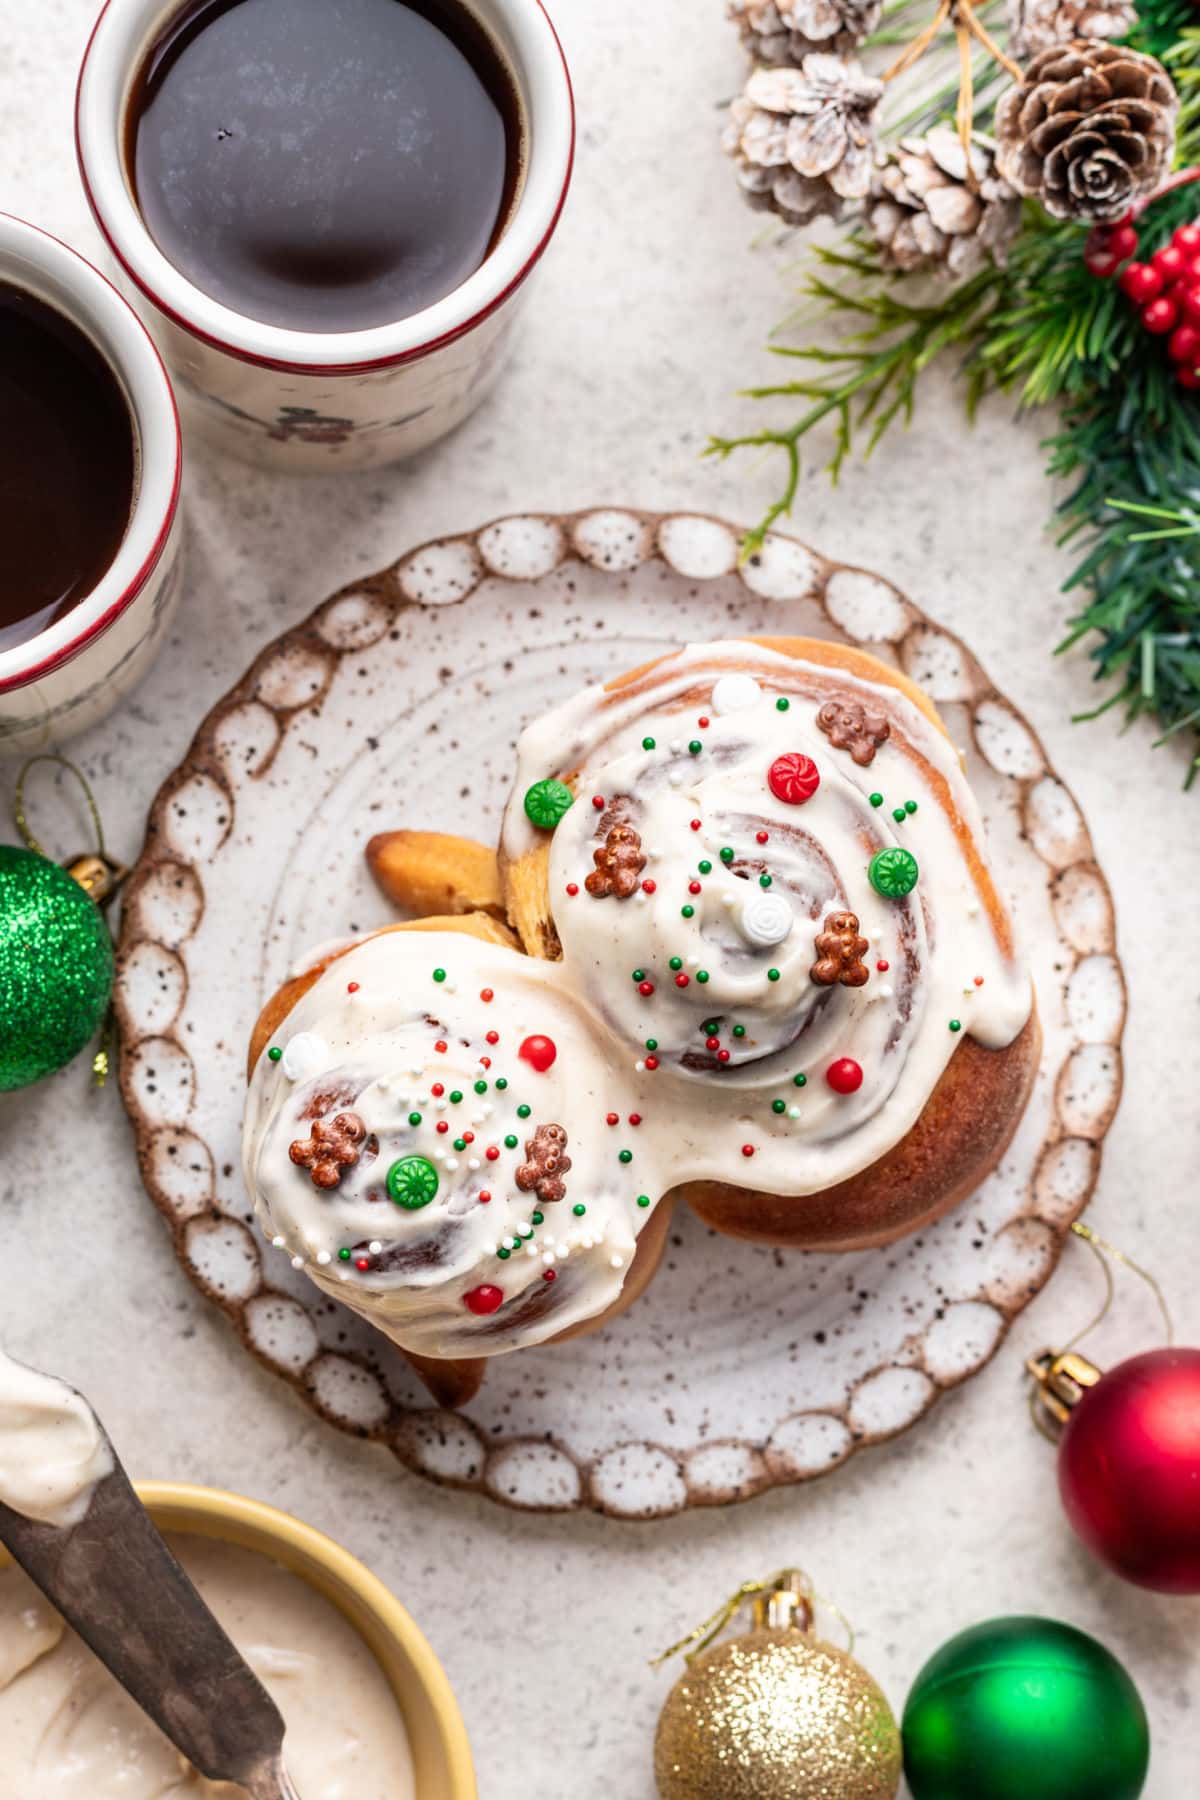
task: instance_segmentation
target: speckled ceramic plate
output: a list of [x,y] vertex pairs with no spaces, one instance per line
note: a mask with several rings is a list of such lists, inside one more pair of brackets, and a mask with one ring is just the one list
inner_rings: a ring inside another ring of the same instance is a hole
[[[338,1428],[385,1443],[403,1464],[438,1482],[475,1489],[511,1506],[644,1518],[735,1500],[830,1472],[860,1448],[913,1426],[942,1392],[978,1371],[1054,1268],[1066,1230],[1088,1202],[1119,1093],[1125,996],[1109,892],[1078,808],[1018,710],[994,689],[969,651],[881,578],[835,564],[783,535],[739,569],[737,529],[708,517],[601,510],[568,517],[520,516],[426,546],[340,593],[268,648],[209,716],[153,805],[145,848],[126,895],[117,1000],[124,1041],[122,1083],[148,1192],[170,1225],[186,1275],[228,1315],[248,1349]],[[244,1045],[260,1005],[309,945],[386,923],[390,913],[365,872],[361,847],[376,830],[431,825],[495,839],[520,727],[553,701],[685,641],[756,632],[811,634],[868,646],[926,687],[962,746],[987,819],[995,867],[1034,967],[1046,1040],[1042,1076],[1012,1149],[979,1193],[936,1227],[887,1250],[833,1257],[750,1247],[712,1233],[682,1208],[663,1267],[646,1297],[602,1334],[494,1360],[480,1397],[461,1414],[434,1409],[399,1355],[356,1316],[320,1296],[257,1232],[240,1182],[239,1141]]]

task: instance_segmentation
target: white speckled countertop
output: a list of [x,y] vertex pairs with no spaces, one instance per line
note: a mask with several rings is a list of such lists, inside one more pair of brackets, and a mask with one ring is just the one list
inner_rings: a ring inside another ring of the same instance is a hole
[[[413,1610],[445,1662],[471,1729],[484,1800],[650,1800],[653,1722],[671,1679],[645,1663],[745,1577],[799,1559],[856,1622],[860,1654],[900,1709],[918,1665],[954,1630],[995,1613],[1044,1610],[1098,1634],[1129,1665],[1148,1703],[1156,1740],[1147,1800],[1184,1800],[1196,1787],[1195,1645],[1200,1603],[1162,1601],[1110,1580],[1075,1546],[1057,1508],[1052,1453],[1030,1427],[1019,1373],[1023,1355],[1080,1324],[1100,1285],[1090,1257],[1078,1247],[991,1366],[908,1435],[810,1489],[777,1492],[742,1508],[632,1527],[594,1517],[526,1518],[404,1476],[387,1455],[328,1430],[250,1359],[187,1282],[139,1183],[129,1132],[115,1090],[86,1100],[78,1067],[26,1095],[0,1097],[0,1249],[7,1347],[88,1389],[135,1473],[228,1485],[294,1510],[363,1555]],[[606,501],[757,516],[771,473],[697,462],[706,434],[750,414],[733,390],[768,374],[758,346],[787,306],[787,251],[751,251],[760,224],[742,208],[716,148],[717,105],[738,83],[741,57],[719,0],[554,0],[578,89],[582,141],[573,198],[529,308],[514,365],[497,393],[460,433],[408,468],[292,484],[192,453],[186,482],[191,564],[177,628],[156,670],[127,709],[72,750],[98,787],[116,852],[135,854],[147,804],[204,713],[258,648],[336,587],[425,538],[521,508],[567,509]],[[1200,796],[1180,792],[1181,757],[1149,750],[1150,733],[1068,723],[1095,698],[1083,655],[1055,662],[1066,560],[1049,542],[1037,419],[1018,425],[994,402],[968,435],[948,381],[932,380],[909,436],[896,435],[834,490],[815,472],[804,483],[794,528],[833,556],[879,568],[970,641],[1001,687],[1019,699],[1083,804],[1116,895],[1131,996],[1126,1097],[1108,1145],[1092,1222],[1165,1276],[1184,1342],[1200,1340],[1195,1183],[1200,1147],[1194,1068],[1200,1025],[1194,898],[1200,879]],[[0,11],[0,208],[42,224],[94,257],[99,247],[76,177],[70,121],[75,72],[99,0],[10,0]],[[1119,1309],[1092,1349],[1102,1364],[1157,1342],[1153,1306],[1134,1284],[1121,1284]]]

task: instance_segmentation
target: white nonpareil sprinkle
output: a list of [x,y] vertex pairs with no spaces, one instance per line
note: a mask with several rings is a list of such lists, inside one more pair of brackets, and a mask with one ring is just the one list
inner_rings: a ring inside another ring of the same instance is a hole
[[312,1032],[300,1032],[293,1036],[285,1047],[281,1061],[281,1067],[285,1075],[294,1082],[310,1079],[328,1066],[331,1056],[328,1044],[319,1034]]
[[737,672],[720,677],[713,687],[711,695],[712,709],[721,716],[742,710],[754,704],[760,699],[762,690],[755,678],[743,672]]
[[296,1270],[302,1270],[304,1267],[304,1259],[300,1256],[294,1256],[291,1260],[291,1266]]
[[331,1256],[328,1251],[322,1250],[317,1253],[317,1263],[322,1266],[328,1265],[331,1261]]

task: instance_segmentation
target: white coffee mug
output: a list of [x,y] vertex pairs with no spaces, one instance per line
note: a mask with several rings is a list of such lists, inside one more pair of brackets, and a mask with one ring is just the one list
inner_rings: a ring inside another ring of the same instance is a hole
[[130,306],[105,278],[74,251],[33,225],[0,214],[0,282],[35,296],[71,321],[91,342],[111,369],[126,399],[132,420],[135,450],[135,491],[130,518],[116,557],[91,593],[28,642],[0,652],[0,755],[36,752],[87,728],[106,716],[142,678],[164,637],[179,590],[181,530],[179,507],[182,455],[178,416],[170,381],[151,338]]
[[398,460],[430,445],[464,420],[482,399],[503,367],[524,285],[554,233],[570,183],[576,134],[572,90],[564,54],[541,0],[469,0],[503,53],[516,79],[523,112],[527,152],[521,187],[508,226],[480,268],[446,298],[395,324],[347,333],[304,332],[263,324],[217,302],[188,280],[159,249],[138,211],[125,155],[127,112],[136,76],[150,47],[184,0],[107,0],[84,56],[77,95],[76,136],[81,175],[96,219],[163,351],[191,420],[223,449],[261,465],[298,472],[373,467]]

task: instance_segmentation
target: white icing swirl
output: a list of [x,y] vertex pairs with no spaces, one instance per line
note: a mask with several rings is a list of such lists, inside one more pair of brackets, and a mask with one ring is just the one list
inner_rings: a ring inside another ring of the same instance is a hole
[[[523,795],[535,781],[564,776],[578,797],[552,836],[549,894],[563,961],[549,964],[463,936],[402,931],[372,938],[329,967],[286,1021],[289,1041],[303,1033],[305,1078],[295,1084],[264,1056],[253,1079],[246,1131],[246,1175],[265,1227],[317,1281],[415,1351],[437,1356],[488,1355],[547,1338],[604,1310],[619,1294],[638,1235],[664,1192],[703,1178],[800,1198],[846,1180],[877,1161],[912,1129],[956,1046],[967,1035],[994,1049],[1013,1042],[1031,1013],[1030,981],[996,933],[984,873],[968,852],[982,843],[982,823],[952,745],[920,709],[895,690],[743,642],[683,650],[618,690],[590,689],[525,732],[502,845],[512,860],[546,841],[524,816]],[[356,1112],[368,1137],[361,1157],[330,1193],[289,1160],[289,1144],[341,1109]],[[815,938],[829,912],[853,911],[869,944],[865,986],[814,983]],[[865,769],[817,729],[816,712],[833,694],[887,713],[892,734]],[[617,823],[637,830],[647,861],[629,898],[587,893],[595,853]],[[537,1125],[566,1128],[566,1198],[541,1204],[515,1182]],[[408,1213],[387,1198],[386,1170],[409,1153],[426,1157],[438,1172],[438,1194],[426,1208]],[[899,899],[878,895],[867,873],[874,853],[897,845],[912,850],[921,869],[915,891]],[[802,805],[775,796],[766,778],[774,760],[797,753],[816,762],[821,785]],[[541,1075],[516,1054],[530,1032],[553,1038],[558,1059]],[[863,1070],[857,1091],[835,1092],[825,1071],[847,1057]],[[480,1316],[469,1302],[481,1285],[501,1292],[495,1311]]]
[[113,1458],[108,1442],[88,1402],[58,1379],[26,1367],[0,1351],[0,1502],[27,1518],[62,1528],[74,1526],[86,1516],[96,1484],[113,1470]]

